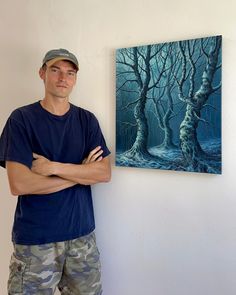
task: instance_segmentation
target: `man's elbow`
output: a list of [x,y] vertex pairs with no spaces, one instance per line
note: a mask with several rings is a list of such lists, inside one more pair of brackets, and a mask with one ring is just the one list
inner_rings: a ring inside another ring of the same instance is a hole
[[108,169],[106,169],[102,171],[99,171],[95,178],[89,180],[84,183],[81,183],[86,185],[88,184],[91,185],[91,184],[102,183],[106,183],[110,182],[111,178],[111,172],[110,168]]
[[24,194],[23,189],[23,188],[19,183],[11,181],[9,184],[11,194],[14,196],[24,195],[22,194]]
[[30,170],[25,166],[22,164],[15,162],[8,161],[6,164],[7,171],[9,184],[10,191],[13,196],[17,196],[21,195],[26,194],[27,185],[26,184],[25,179],[27,176]]
[[17,196],[22,195],[16,191],[12,190],[11,191],[11,195],[13,196]]
[[110,182],[111,180],[111,171],[107,174],[106,181],[104,182]]
[[108,169],[107,170],[103,175],[103,177],[102,182],[107,183],[111,181],[111,169],[110,168]]
[[22,180],[17,177],[10,177],[9,180],[9,187],[12,195],[15,196],[23,195],[27,194],[27,184],[25,184]]
[[15,186],[10,185],[10,191],[13,196],[19,196],[20,195],[20,191],[18,190],[17,189]]
[[102,182],[103,182],[107,183],[111,181],[111,166],[109,157],[108,157],[104,159],[105,163],[104,167],[102,168],[104,168],[104,172],[102,174]]

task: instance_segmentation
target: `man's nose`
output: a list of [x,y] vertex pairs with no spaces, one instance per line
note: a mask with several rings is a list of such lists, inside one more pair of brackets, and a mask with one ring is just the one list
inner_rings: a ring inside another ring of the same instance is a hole
[[65,81],[66,79],[66,73],[62,72],[60,72],[59,77],[60,82],[61,81]]

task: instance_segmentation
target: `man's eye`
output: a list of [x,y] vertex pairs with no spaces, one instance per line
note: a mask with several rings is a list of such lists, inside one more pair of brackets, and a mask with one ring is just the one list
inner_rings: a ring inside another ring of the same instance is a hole
[[73,72],[69,72],[68,75],[74,77],[75,75],[75,73]]
[[51,71],[54,72],[58,72],[58,69],[54,68],[51,68]]

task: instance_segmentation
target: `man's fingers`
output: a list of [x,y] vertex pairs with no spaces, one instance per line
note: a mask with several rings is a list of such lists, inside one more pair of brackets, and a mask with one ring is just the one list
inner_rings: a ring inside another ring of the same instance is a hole
[[96,161],[100,161],[104,158],[100,155],[102,155],[103,151],[101,148],[101,146],[99,146],[97,147],[91,151],[86,159],[84,159],[83,163],[88,163]]
[[93,156],[95,154],[99,151],[101,150],[101,146],[99,146],[97,147],[90,152],[89,155]]
[[90,156],[89,161],[97,161],[100,156],[102,155],[103,151],[102,150],[98,152],[91,157]]
[[97,162],[102,160],[104,158],[101,156],[97,159],[96,160]]
[[100,146],[97,147],[89,153],[88,158],[86,158],[90,161],[98,158],[103,152],[103,149],[102,151]]

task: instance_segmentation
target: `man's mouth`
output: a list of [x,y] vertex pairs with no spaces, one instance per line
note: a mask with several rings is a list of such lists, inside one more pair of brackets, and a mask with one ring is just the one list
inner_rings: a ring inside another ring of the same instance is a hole
[[67,88],[67,86],[63,85],[57,85],[57,87],[62,88]]

